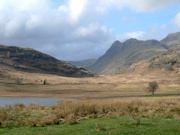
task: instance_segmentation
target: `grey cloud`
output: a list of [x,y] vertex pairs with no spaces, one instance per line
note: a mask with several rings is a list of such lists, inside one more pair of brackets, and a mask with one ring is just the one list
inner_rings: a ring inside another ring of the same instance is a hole
[[[158,1],[152,0],[148,0],[144,2],[144,0],[110,0],[112,1],[104,0],[93,1],[87,0],[80,0],[84,3],[81,8],[82,9],[72,15],[71,12],[75,10],[70,9],[73,0],[69,0],[65,5],[53,6],[55,3],[51,0],[0,0],[0,44],[9,45],[14,45],[24,47],[30,47],[38,50],[53,56],[59,59],[64,60],[81,60],[91,58],[97,58],[100,56],[108,49],[115,39],[115,35],[112,29],[100,25],[100,23],[104,21],[105,17],[108,13],[108,9],[113,7],[120,8],[124,6],[128,6],[139,11],[144,11],[151,10],[155,9],[159,7],[163,7],[175,3],[180,3],[179,0],[163,0]],[[146,37],[150,37],[149,35]]]
[[[46,0],[43,2],[39,0],[33,2],[29,5],[21,0],[17,0],[22,2],[26,7],[26,8],[19,6],[20,3],[16,4],[16,3],[9,0],[7,2],[3,0],[6,4],[2,9],[0,6],[0,14],[2,14],[0,17],[0,44],[20,46],[23,47],[30,47],[36,49],[53,56],[59,59],[66,60],[80,60],[88,58],[96,58],[106,51],[106,50],[114,39],[113,35],[112,30],[105,27],[100,26],[93,18],[89,18],[83,14],[81,16],[73,15],[79,18],[72,18],[69,12],[63,12],[48,5],[51,4],[50,0]],[[38,10],[38,4],[43,4],[42,5]],[[9,10],[9,7],[12,7],[12,10]]]

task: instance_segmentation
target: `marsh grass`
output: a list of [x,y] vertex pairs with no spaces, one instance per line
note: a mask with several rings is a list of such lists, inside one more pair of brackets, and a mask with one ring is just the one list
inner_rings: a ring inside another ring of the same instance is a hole
[[128,116],[133,116],[136,125],[141,125],[141,118],[152,118],[156,117],[171,118],[180,118],[180,98],[157,98],[153,97],[151,98],[146,98],[138,99],[138,98],[122,100],[123,99],[105,100],[98,100],[66,101],[60,102],[54,105],[50,106],[45,106],[33,104],[26,106],[23,104],[19,104],[12,106],[0,107],[0,119],[1,127],[6,127],[33,126],[31,127],[37,126],[41,126],[57,124],[65,123],[72,124],[76,124],[79,120],[91,118],[111,117]]

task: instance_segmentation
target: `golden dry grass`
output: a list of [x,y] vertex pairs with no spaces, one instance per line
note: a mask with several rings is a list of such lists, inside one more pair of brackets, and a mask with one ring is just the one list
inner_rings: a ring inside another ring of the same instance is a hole
[[[48,125],[65,123],[69,123],[73,124],[78,122],[79,120],[84,119],[92,118],[107,117],[130,116],[137,118],[141,117],[152,118],[156,117],[171,118],[180,118],[180,97],[159,98],[155,97],[149,98],[140,98],[126,99],[100,100],[92,100],[70,101],[64,101],[54,105],[50,106],[44,106],[32,104],[27,106],[20,104],[14,106],[0,107],[0,119],[1,127],[16,126],[28,126],[26,125],[35,126],[41,126]],[[137,123],[138,125],[138,120]]]
[[[149,82],[154,81],[158,81],[159,89],[155,94],[179,94],[180,92],[179,87],[180,89],[180,77],[179,73],[172,72],[166,73],[159,71],[150,72],[144,73],[126,73],[115,75],[102,75],[98,77],[83,78],[79,78],[63,77],[54,75],[46,74],[40,74],[20,72],[15,72],[9,71],[6,73],[6,77],[0,77],[0,96],[17,97],[31,97],[29,96],[38,97],[55,97],[62,98],[81,99],[85,99],[117,97],[123,97],[144,96],[148,94],[145,91],[148,86]],[[21,85],[16,84],[16,80],[20,78],[22,83]],[[43,82],[46,78],[48,85],[43,85]]]

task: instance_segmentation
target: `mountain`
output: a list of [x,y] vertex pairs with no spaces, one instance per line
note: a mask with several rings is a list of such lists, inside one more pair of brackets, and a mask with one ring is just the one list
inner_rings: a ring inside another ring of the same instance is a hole
[[85,67],[90,65],[96,62],[96,60],[94,59],[86,59],[88,60],[76,61],[66,61],[69,63],[75,66],[80,67]]
[[126,40],[126,41],[122,43],[118,41],[115,41],[112,45],[103,56],[102,56],[93,64],[86,67],[85,68],[96,73],[101,74],[110,74],[115,72],[124,70],[129,67],[132,63],[136,63],[137,62],[146,60],[150,58],[167,50],[168,47],[162,43],[156,40],[152,40],[142,41],[135,39],[131,38],[133,39]]
[[163,72],[168,71],[175,71],[177,74],[180,70],[180,47],[176,47],[178,48],[172,48],[165,52],[159,55],[153,57],[146,61],[132,64],[128,70],[128,71],[133,72],[142,72],[140,73],[144,72],[158,70],[162,70]]
[[169,47],[167,48],[178,47],[180,46],[180,32],[175,32],[177,33],[172,33],[168,34],[168,36],[163,39],[162,41],[161,39],[161,43],[166,45],[167,46]]
[[60,76],[75,77],[90,77],[97,76],[93,73],[85,70],[86,69],[76,67],[62,61],[58,60],[57,59],[53,57],[40,52],[33,49],[27,48],[23,48],[12,46],[8,46],[0,45],[0,67],[5,66],[16,70],[20,70],[26,72],[42,73],[60,75]]

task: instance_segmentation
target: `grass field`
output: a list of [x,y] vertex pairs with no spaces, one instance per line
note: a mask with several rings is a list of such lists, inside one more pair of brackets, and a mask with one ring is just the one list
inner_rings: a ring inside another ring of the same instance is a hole
[[[160,134],[179,135],[180,131],[180,76],[174,72],[170,72],[165,74],[160,71],[143,74],[131,73],[126,73],[115,75],[102,75],[98,77],[88,78],[74,78],[62,77],[54,75],[40,74],[7,71],[5,76],[0,74],[0,96],[17,97],[53,97],[75,99],[81,99],[77,101],[64,101],[51,106],[46,106],[31,104],[26,106],[23,104],[19,104],[12,106],[0,107],[0,134],[7,134],[20,135],[29,134],[34,135],[65,134],[98,134],[102,135],[107,134],[107,135],[114,134]],[[147,88],[150,81],[157,81],[159,88],[157,92],[153,96],[145,91]],[[47,81],[48,85],[42,85],[45,78]],[[21,79],[21,84],[17,84],[17,79]]]
[[[171,94],[175,95],[180,93],[180,75],[174,72],[170,72],[165,74],[160,71],[156,72],[146,73],[148,74],[130,73],[126,73],[115,75],[102,75],[98,77],[83,78],[79,78],[63,77],[54,75],[46,74],[40,74],[20,72],[16,72],[8,71],[5,77],[0,77],[0,88],[1,86],[0,93],[1,97],[5,96],[12,97],[50,97],[59,98],[82,99],[99,99],[104,98],[127,97],[139,97],[144,96],[151,95],[145,91],[147,89],[149,81],[157,81],[159,85],[159,88],[156,94]],[[21,79],[21,83],[19,86],[16,82],[17,79]],[[43,85],[43,82],[46,78],[48,85]]]
[[52,125],[41,127],[32,127],[28,126],[24,127],[16,127],[4,128],[0,128],[0,134],[3,135],[55,135],[105,135],[135,135],[179,135],[180,131],[180,119],[170,118],[150,118],[152,119],[146,118],[142,118],[138,119],[131,117],[125,117],[120,117],[100,118],[94,119],[82,120],[77,124],[70,124]]
[[2,128],[11,127],[18,127],[25,126],[38,127],[38,126],[42,127],[47,125],[60,124],[68,123],[70,124],[74,124],[84,119],[98,118],[107,117],[117,117],[128,116],[136,118],[134,119],[147,118],[154,118],[158,117],[179,119],[180,115],[180,97],[170,97],[166,98],[160,97],[149,97],[145,98],[134,98],[120,99],[92,100],[70,101],[64,101],[54,105],[50,106],[46,106],[31,104],[26,106],[23,104],[19,104],[12,106],[0,107],[0,125]]

